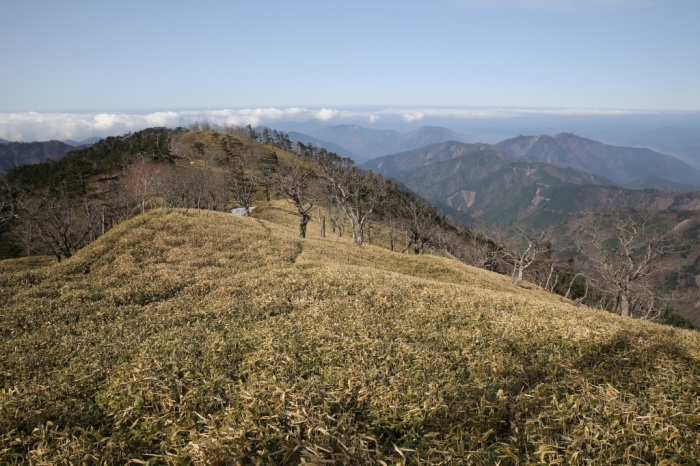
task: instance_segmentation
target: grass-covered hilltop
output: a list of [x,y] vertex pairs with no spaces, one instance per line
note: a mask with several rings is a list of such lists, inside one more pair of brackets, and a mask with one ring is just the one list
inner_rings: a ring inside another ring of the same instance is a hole
[[[695,311],[700,269],[699,221],[685,210],[662,212],[627,206],[580,213],[568,230],[536,231],[521,223],[507,228],[461,223],[394,181],[357,168],[351,160],[312,146],[293,145],[287,135],[276,131],[194,125],[189,128],[154,128],[81,147],[60,159],[0,172],[0,404],[0,464],[577,464],[695,464],[700,454],[700,332],[678,328],[691,325],[673,312],[677,303]],[[698,197],[683,195],[689,210]],[[231,207],[249,215],[231,216]]]
[[[153,210],[120,224],[67,260],[29,258],[0,261],[0,383],[0,462],[43,464],[139,463],[250,464],[331,463],[392,464],[692,464],[699,455],[700,413],[700,334],[641,321],[579,306],[530,284],[514,288],[509,278],[441,257],[400,255],[376,246],[359,247],[337,238],[298,238],[296,230],[257,218],[191,210]],[[274,205],[258,212],[263,219],[286,215]]]

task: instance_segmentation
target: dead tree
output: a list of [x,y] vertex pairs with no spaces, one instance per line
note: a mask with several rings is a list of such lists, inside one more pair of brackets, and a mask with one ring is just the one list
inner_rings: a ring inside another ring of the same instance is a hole
[[157,184],[160,178],[160,173],[163,167],[160,165],[141,161],[131,164],[126,169],[122,177],[122,183],[127,193],[134,201],[138,206],[141,213],[145,213],[147,201],[152,200],[157,189]]
[[632,212],[619,209],[610,209],[598,213],[590,223],[583,228],[582,238],[575,241],[580,253],[586,258],[588,266],[596,277],[599,285],[613,297],[612,311],[624,317],[634,316],[646,319],[652,319],[659,316],[658,308],[654,306],[655,298],[654,287],[650,279],[653,274],[663,270],[660,261],[664,256],[674,253],[668,239],[664,237],[663,231],[650,213],[644,212]]
[[407,233],[406,246],[402,253],[407,253],[412,246],[415,254],[423,254],[426,248],[434,243],[437,234],[443,222],[436,208],[423,199],[418,199],[408,195],[404,195],[399,202],[400,207],[399,211],[403,220],[404,229]]
[[7,179],[7,176],[2,172],[0,172],[0,227],[15,220],[18,216],[19,205],[21,202],[23,191],[19,186]]
[[228,173],[230,190],[236,202],[244,208],[246,217],[249,216],[257,188],[255,166],[255,156],[251,153],[247,153],[238,156],[230,163]]
[[59,263],[63,257],[69,258],[78,250],[96,236],[94,230],[97,213],[95,207],[86,200],[72,199],[61,192],[46,190],[40,194],[27,199],[22,208],[22,218],[19,234],[31,234],[44,252],[54,255]]
[[[334,154],[322,151],[316,158],[316,162],[322,170],[326,183],[326,189],[335,204],[339,208],[350,223],[351,234],[353,242],[358,245],[363,245],[365,238],[365,225],[375,210],[384,199],[386,191],[386,183],[383,178],[357,168],[352,160],[348,158],[342,158]],[[299,145],[300,150],[305,149],[304,145]],[[311,154],[313,151],[307,150]]]
[[311,212],[314,206],[316,197],[315,193],[310,181],[317,175],[309,168],[301,166],[298,162],[293,161],[288,165],[281,165],[277,171],[277,188],[280,195],[293,205],[296,210],[296,214],[299,218],[299,238],[306,238],[306,233],[307,225],[311,219]]
[[532,266],[541,254],[548,249],[548,246],[551,235],[551,231],[540,231],[530,230],[517,226],[509,230],[499,230],[493,229],[490,234],[493,241],[499,245],[499,250],[502,258],[512,266],[511,276],[513,285],[519,285],[523,279],[525,270]]

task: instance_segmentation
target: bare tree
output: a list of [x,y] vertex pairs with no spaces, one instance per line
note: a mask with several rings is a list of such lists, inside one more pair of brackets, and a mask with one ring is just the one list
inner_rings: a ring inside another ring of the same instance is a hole
[[632,212],[619,209],[610,209],[598,213],[590,223],[584,227],[582,233],[583,239],[575,241],[578,249],[587,260],[588,266],[597,277],[599,285],[611,295],[613,300],[612,311],[624,317],[633,316],[649,319],[654,318],[658,313],[654,308],[654,288],[650,279],[653,274],[662,270],[660,259],[669,254],[674,253],[668,238],[664,238],[663,231],[650,213],[644,212]]
[[249,217],[257,187],[255,165],[255,155],[252,153],[245,153],[236,157],[229,166],[228,172],[230,189],[233,196],[237,203],[245,209],[245,215]]
[[122,183],[128,195],[131,196],[139,207],[141,213],[144,213],[146,209],[146,204],[148,200],[152,199],[156,190],[156,185],[160,177],[159,174],[163,167],[161,165],[145,162],[137,162],[130,165],[126,169],[122,178]]
[[96,218],[95,207],[86,200],[79,200],[70,198],[61,192],[45,190],[40,195],[28,198],[22,207],[22,221],[19,227],[20,234],[31,234],[36,241],[43,250],[55,256],[58,262],[63,257],[69,258],[80,248],[86,244],[95,236],[93,231]]
[[549,242],[551,235],[551,231],[539,231],[527,229],[517,226],[507,230],[495,228],[491,228],[488,234],[491,241],[498,245],[498,255],[510,265],[511,269],[511,276],[513,285],[519,285],[523,279],[525,271],[532,266],[541,254],[548,249]]
[[415,254],[422,254],[427,247],[435,243],[436,236],[442,226],[443,222],[436,208],[423,199],[418,199],[410,195],[406,194],[400,197],[399,206],[399,211],[401,216],[404,229],[407,233],[406,246],[402,253],[407,253],[412,246]]
[[191,177],[189,171],[179,167],[170,167],[162,172],[159,184],[160,189],[160,193],[168,207],[179,208],[189,208],[194,197],[192,192],[190,179]]
[[281,196],[282,196],[295,207],[299,220],[299,238],[306,238],[306,233],[307,225],[311,219],[311,212],[314,206],[316,197],[312,186],[310,180],[316,176],[314,172],[310,168],[304,167],[296,161],[292,161],[289,165],[280,166],[277,171],[277,188]]
[[20,196],[22,195],[22,191],[15,183],[11,182],[3,172],[0,172],[0,227],[16,219],[18,215],[18,208],[21,201]]
[[501,254],[501,248],[494,239],[500,235],[492,233],[499,231],[494,227],[481,222],[471,227],[459,239],[455,240],[458,250],[454,253],[463,261],[472,266],[489,270],[495,271],[498,263],[498,258]]
[[320,161],[328,182],[328,189],[336,204],[343,212],[350,223],[353,242],[358,245],[362,245],[364,241],[365,225],[377,206],[381,203],[386,192],[385,181],[380,177],[363,171],[357,168],[352,160],[335,156]]

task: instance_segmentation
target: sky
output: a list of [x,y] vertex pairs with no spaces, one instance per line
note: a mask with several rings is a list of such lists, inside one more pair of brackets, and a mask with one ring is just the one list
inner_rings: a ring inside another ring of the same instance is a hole
[[221,122],[263,124],[276,120],[314,118],[329,122],[353,114],[371,126],[396,117],[408,123],[448,115],[463,119],[500,119],[524,115],[592,115],[700,112],[700,2],[693,0],[465,0],[203,1],[20,1],[0,0],[0,138],[18,140],[47,137],[80,138],[161,124],[169,126],[205,119]]

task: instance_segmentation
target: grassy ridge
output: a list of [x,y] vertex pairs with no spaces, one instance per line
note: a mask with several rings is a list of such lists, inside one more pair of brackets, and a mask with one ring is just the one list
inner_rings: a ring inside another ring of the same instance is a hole
[[571,306],[564,300],[533,287],[513,288],[507,278],[441,258],[393,254],[373,246],[356,247],[331,239],[297,239],[292,230],[258,219],[177,211],[153,211],[121,224],[70,259],[56,265],[36,258],[0,262],[0,462],[44,463],[149,461],[155,463],[296,463],[301,461],[508,464],[540,462],[630,464],[670,462],[690,465],[700,454],[700,335]]

